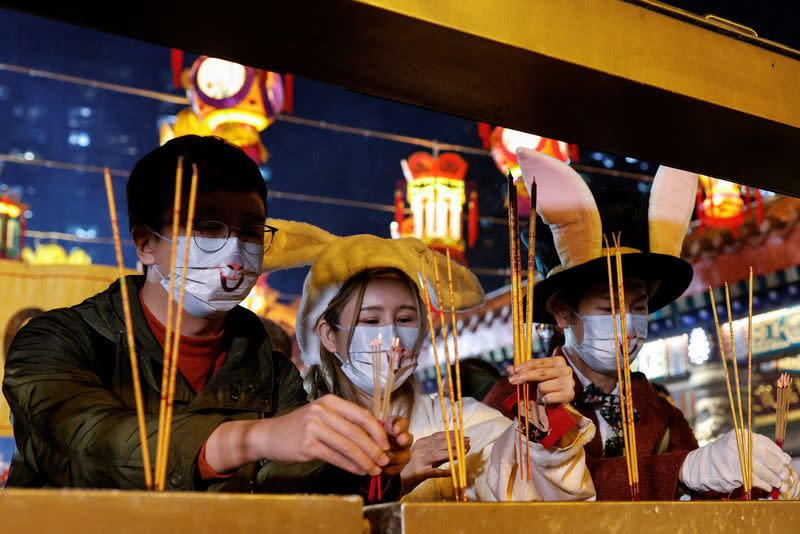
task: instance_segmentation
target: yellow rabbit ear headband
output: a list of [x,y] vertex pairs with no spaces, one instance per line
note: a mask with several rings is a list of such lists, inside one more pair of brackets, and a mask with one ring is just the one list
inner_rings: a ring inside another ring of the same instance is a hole
[[[388,239],[366,234],[338,237],[310,224],[269,218],[266,223],[278,229],[270,248],[264,256],[263,271],[268,272],[310,265],[310,270],[305,280],[296,323],[297,338],[304,363],[309,366],[318,363],[320,342],[316,330],[317,322],[346,281],[356,274],[368,269],[381,268],[395,268],[407,275],[416,285],[421,295],[423,290],[420,268],[419,255],[423,254],[429,291],[433,305],[439,307],[433,288],[434,261],[443,277],[447,267],[447,257],[430,249],[417,238]],[[459,264],[451,262],[455,303],[457,309],[468,309],[484,302],[484,291],[473,273]],[[443,299],[446,309],[450,306],[448,292],[444,291]]]

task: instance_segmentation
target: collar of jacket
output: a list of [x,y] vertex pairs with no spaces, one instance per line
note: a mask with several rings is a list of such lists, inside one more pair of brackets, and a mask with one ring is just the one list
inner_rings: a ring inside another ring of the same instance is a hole
[[[183,401],[187,403],[186,410],[223,409],[268,412],[272,411],[274,374],[271,346],[266,337],[263,326],[256,315],[243,307],[237,306],[227,314],[225,324],[226,336],[231,340],[225,362],[219,371],[196,397],[183,377],[178,375],[179,384],[176,384],[176,403]],[[136,348],[143,388],[150,388],[160,393],[163,358],[163,350],[149,328],[139,298],[139,293],[145,282],[143,275],[126,276],[130,303]],[[121,344],[121,353],[128,362],[123,311],[119,279],[108,288],[80,304],[76,309],[87,323],[102,336],[117,344]]]

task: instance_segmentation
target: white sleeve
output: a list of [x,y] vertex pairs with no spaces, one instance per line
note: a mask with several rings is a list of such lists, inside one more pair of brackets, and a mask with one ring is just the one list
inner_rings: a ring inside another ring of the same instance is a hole
[[546,449],[537,443],[530,443],[531,473],[531,481],[520,476],[519,453],[519,441],[515,423],[511,425],[495,440],[490,449],[486,471],[475,480],[475,492],[480,501],[590,501],[596,498],[595,489],[585,461],[584,445],[594,437],[595,431],[594,423],[582,416],[578,423],[578,431],[573,441],[567,447]]
[[[591,440],[595,432],[594,424],[586,417],[579,421],[579,431],[572,444],[562,449],[555,448],[545,449],[538,444],[531,444],[532,480],[520,481],[517,463],[517,435],[513,422],[498,411],[472,398],[463,398],[464,435],[470,439],[470,449],[466,456],[468,498],[472,501],[524,501],[595,500],[595,490],[585,462],[583,445]],[[441,406],[435,394],[424,405],[428,410],[422,410],[422,403],[415,408],[411,423],[412,431],[416,440],[442,430]],[[402,499],[402,501],[436,501],[453,499],[452,477],[431,478],[423,482]],[[440,468],[449,472],[449,464],[445,463]],[[449,400],[446,400],[446,409],[450,412]]]

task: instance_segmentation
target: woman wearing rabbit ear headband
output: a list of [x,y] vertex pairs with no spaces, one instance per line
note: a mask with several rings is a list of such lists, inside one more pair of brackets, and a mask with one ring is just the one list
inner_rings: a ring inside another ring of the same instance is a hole
[[[628,500],[629,494],[618,392],[614,338],[603,233],[621,232],[627,326],[626,336],[632,361],[646,341],[648,314],[674,301],[685,291],[692,279],[692,267],[679,256],[693,208],[697,184],[697,175],[661,166],[655,177],[649,199],[639,193],[592,194],[583,179],[565,163],[524,148],[517,153],[526,184],[530,188],[534,176],[537,184],[537,212],[541,218],[537,225],[536,262],[543,279],[535,285],[533,310],[535,322],[555,324],[564,329],[565,341],[553,354],[565,357],[578,377],[573,405],[597,424],[601,432],[586,446],[587,460],[597,491],[597,500]],[[696,492],[712,491],[727,494],[741,485],[741,471],[732,433],[700,448],[682,412],[661,398],[642,373],[632,373],[632,388],[641,500],[668,500]],[[785,498],[796,498],[800,488],[789,466],[789,458],[766,437],[754,435],[754,485],[763,489],[780,488]],[[505,399],[516,392],[508,383],[499,382],[484,400],[491,405],[502,406]]]
[[[303,223],[273,220],[267,223],[279,228],[274,245],[265,258],[264,270],[273,270],[311,264],[298,313],[297,335],[304,362],[310,367],[305,382],[311,398],[331,393],[368,408],[372,407],[375,376],[385,386],[389,372],[393,374],[390,414],[407,416],[415,442],[401,474],[403,500],[435,501],[453,498],[439,396],[421,394],[413,378],[420,349],[429,335],[421,290],[419,255],[422,251],[428,274],[433,272],[434,261],[444,273],[447,259],[413,238],[391,240],[368,235],[336,237]],[[463,399],[464,428],[467,441],[468,498],[472,500],[592,500],[595,492],[584,462],[583,444],[594,436],[594,426],[584,417],[549,450],[531,442],[532,480],[521,480],[517,472],[518,444],[513,421],[472,398]],[[456,308],[463,309],[483,303],[483,290],[472,272],[453,262],[452,268]],[[571,400],[573,388],[571,374],[563,369],[542,371],[537,380],[556,405]],[[401,355],[394,369],[383,368],[380,375],[373,373],[370,343],[380,335],[386,351],[390,339],[399,338]]]

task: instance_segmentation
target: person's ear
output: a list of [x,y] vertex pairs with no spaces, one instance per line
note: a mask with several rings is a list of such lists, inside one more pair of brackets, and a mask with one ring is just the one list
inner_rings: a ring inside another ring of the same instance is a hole
[[555,319],[558,326],[563,329],[570,325],[573,313],[574,313],[568,304],[560,295],[556,294],[549,299],[546,306],[547,310]]
[[336,353],[339,351],[337,341],[337,330],[321,318],[316,327],[317,333],[325,349],[332,353]]
[[137,255],[140,261],[144,265],[152,265],[156,263],[154,248],[156,237],[151,230],[143,226],[134,226],[131,233],[135,246]]

